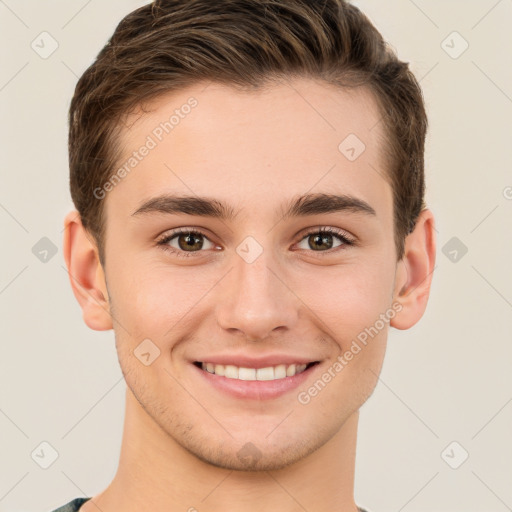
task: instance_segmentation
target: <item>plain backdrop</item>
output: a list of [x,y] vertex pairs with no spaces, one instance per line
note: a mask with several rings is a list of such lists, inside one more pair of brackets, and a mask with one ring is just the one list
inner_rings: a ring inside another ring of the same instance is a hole
[[[422,82],[430,123],[426,152],[427,203],[436,216],[438,249],[430,300],[425,316],[409,331],[390,330],[386,360],[375,392],[361,410],[357,451],[355,501],[372,512],[477,512],[500,512],[512,509],[512,165],[512,67],[511,48],[512,1],[362,0],[356,2]],[[116,472],[123,424],[125,384],[117,360],[113,333],[88,330],[70,287],[62,253],[63,216],[72,208],[68,187],[67,140],[67,112],[78,76],[88,67],[124,15],[147,2],[131,0],[0,0],[0,128],[1,154],[0,223],[2,234],[0,277],[1,342],[0,373],[0,512],[49,511],[76,497],[94,495],[106,487]],[[45,453],[45,463],[37,454]]]

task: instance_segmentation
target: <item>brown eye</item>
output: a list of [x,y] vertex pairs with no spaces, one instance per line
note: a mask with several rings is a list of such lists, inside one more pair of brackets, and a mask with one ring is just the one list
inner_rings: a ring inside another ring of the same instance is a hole
[[177,235],[178,244],[181,249],[186,251],[190,249],[193,250],[199,250],[203,247],[203,242],[201,238],[202,235],[198,235],[194,233],[187,233],[185,234],[181,234]]
[[[331,228],[324,228],[318,229],[317,229],[306,234],[299,244],[299,248],[308,250],[313,250],[313,252],[326,252],[333,248],[335,249],[341,246],[349,246],[354,245],[354,241],[349,238],[344,232]],[[335,246],[334,244],[335,238],[339,241]],[[304,242],[307,246],[300,247]]]
[[202,233],[198,231],[184,229],[180,229],[173,232],[166,236],[156,244],[178,256],[192,256],[196,253],[205,252],[201,249],[210,249],[214,247],[214,244]]
[[323,249],[321,248],[329,249],[333,247],[332,235],[328,234],[312,234],[314,235],[309,235],[308,240],[309,246],[312,248],[318,248]]

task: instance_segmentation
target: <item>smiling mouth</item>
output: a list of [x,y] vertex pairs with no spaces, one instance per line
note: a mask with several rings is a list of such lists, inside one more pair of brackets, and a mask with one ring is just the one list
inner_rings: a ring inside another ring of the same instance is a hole
[[195,361],[194,365],[206,372],[230,379],[248,381],[269,381],[280,380],[300,374],[312,367],[320,362],[318,361],[311,362],[307,364],[283,364],[261,368],[254,368],[240,367],[232,365],[225,365]]

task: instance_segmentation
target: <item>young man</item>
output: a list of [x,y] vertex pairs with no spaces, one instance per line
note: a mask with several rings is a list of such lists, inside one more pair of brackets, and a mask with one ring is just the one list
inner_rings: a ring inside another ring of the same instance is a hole
[[435,260],[434,217],[424,202],[423,152],[427,123],[420,87],[408,69],[384,43],[379,33],[359,10],[342,0],[159,0],[128,15],[78,83],[70,110],[71,193],[76,207],[65,219],[64,253],[72,287],[87,325],[94,330],[114,330],[119,361],[127,384],[125,425],[118,471],[108,487],[93,497],[75,499],[58,511],[104,512],[235,511],[358,512],[353,493],[359,410],[375,389],[384,358],[389,327],[409,329],[422,317],[427,303]]

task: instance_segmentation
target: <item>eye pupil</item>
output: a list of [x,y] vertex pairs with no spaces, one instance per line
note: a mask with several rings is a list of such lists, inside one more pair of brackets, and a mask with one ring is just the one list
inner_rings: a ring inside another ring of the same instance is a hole
[[[187,233],[181,234],[178,238],[178,242],[181,249],[185,250],[190,249],[201,249],[203,244],[201,238],[197,236],[193,233]],[[182,243],[182,241],[184,238],[186,242]]]
[[313,249],[313,245],[314,245],[319,245],[324,244],[328,247],[326,248],[328,249],[332,248],[333,243],[332,240],[332,235],[328,234],[322,234],[318,233],[310,236],[313,240],[313,244],[312,246],[310,243],[310,245]]

